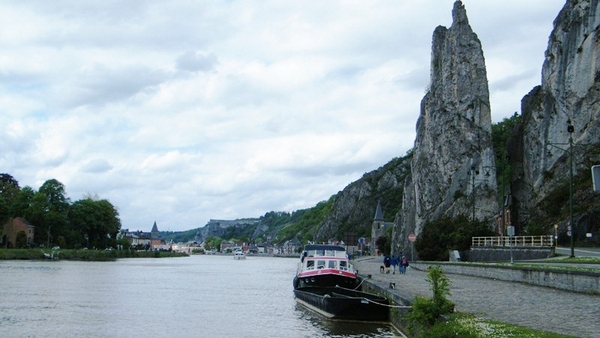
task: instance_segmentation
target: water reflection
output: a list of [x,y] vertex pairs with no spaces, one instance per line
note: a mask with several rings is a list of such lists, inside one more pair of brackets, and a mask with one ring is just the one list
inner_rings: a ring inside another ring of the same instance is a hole
[[299,304],[296,304],[295,309],[298,319],[311,324],[315,331],[322,333],[323,337],[371,337],[375,338],[388,337],[395,337],[399,335],[392,325],[385,323],[376,323],[334,320],[330,320],[314,312]]

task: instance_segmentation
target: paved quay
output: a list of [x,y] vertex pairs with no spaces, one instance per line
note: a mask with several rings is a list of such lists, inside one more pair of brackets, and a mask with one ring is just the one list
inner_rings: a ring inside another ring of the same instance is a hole
[[[521,283],[509,282],[477,277],[454,274],[446,274],[451,283],[449,299],[456,305],[456,311],[464,313],[470,313],[480,317],[492,320],[531,328],[574,336],[600,338],[600,295],[589,295],[557,290],[550,288],[533,286]],[[431,285],[426,280],[427,272],[410,267],[406,274],[399,274],[396,268],[396,274],[380,274],[383,257],[364,257],[353,260],[354,266],[362,276],[371,275],[372,280],[388,286],[391,282],[395,283],[395,289],[389,290],[411,300],[414,296],[432,297]]]

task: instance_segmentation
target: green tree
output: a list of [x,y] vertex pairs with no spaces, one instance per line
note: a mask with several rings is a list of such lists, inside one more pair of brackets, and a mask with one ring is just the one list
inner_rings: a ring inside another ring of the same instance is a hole
[[131,245],[130,241],[126,238],[122,238],[117,240],[117,245],[118,245],[122,246],[123,250],[129,250],[131,246]]
[[65,188],[63,184],[55,179],[50,179],[43,183],[37,193],[31,198],[31,202],[26,217],[30,222],[36,226],[35,231],[35,240],[37,244],[41,244],[52,245],[59,235],[69,237],[69,233],[68,212],[70,207],[69,200],[66,196]]
[[5,173],[1,173],[0,176],[0,224],[3,224],[8,219],[13,217],[10,212],[10,208],[14,201],[20,190],[19,184],[17,180],[10,175]]
[[32,221],[31,217],[30,217],[32,202],[35,193],[34,189],[28,186],[25,186],[19,191],[10,207],[10,211],[11,217],[23,217],[30,221]]
[[385,255],[389,255],[391,251],[391,241],[385,236],[381,236],[377,238],[375,242],[376,246],[379,251],[380,252]]
[[204,248],[207,250],[215,250],[219,251],[222,240],[221,238],[217,237],[211,237],[213,236],[209,237],[204,241]]
[[492,125],[492,139],[497,171],[498,201],[502,204],[505,195],[508,193],[510,181],[511,169],[509,162],[509,158],[508,145],[513,134],[522,121],[522,116],[515,113],[509,118],[505,118],[500,122]]
[[117,242],[116,238],[121,226],[118,212],[110,202],[106,200],[95,201],[91,199],[84,199],[74,202],[71,206],[69,216],[71,226],[70,239],[80,246],[88,246],[97,248],[116,247]]
[[482,221],[478,222],[472,222],[466,216],[462,215],[455,218],[444,218],[434,221],[426,222],[421,233],[419,235],[415,244],[415,249],[417,250],[419,258],[423,260],[436,261],[447,261],[449,258],[449,250],[467,251],[471,247],[472,237],[481,236],[494,236],[494,232],[487,224]]
[[23,231],[19,231],[18,233],[17,231],[15,242],[16,240],[15,247],[18,248],[25,248],[27,245],[27,236],[25,232]]

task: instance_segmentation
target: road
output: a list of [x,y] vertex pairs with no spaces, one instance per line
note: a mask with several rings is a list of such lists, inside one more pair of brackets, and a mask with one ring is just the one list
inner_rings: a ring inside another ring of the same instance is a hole
[[[576,257],[591,257],[600,258],[600,248],[579,248],[575,247],[574,249],[574,253]],[[569,256],[571,255],[571,251],[570,247],[558,247],[555,249],[555,253],[558,254],[562,255]]]

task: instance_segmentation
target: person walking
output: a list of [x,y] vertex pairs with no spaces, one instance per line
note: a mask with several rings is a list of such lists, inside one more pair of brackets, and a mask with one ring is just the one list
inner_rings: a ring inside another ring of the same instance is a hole
[[405,274],[409,265],[409,263],[406,257],[407,256],[402,256],[400,263],[401,269],[401,273],[404,274]]
[[391,259],[389,255],[387,255],[384,257],[384,261],[385,273],[388,274],[389,274],[390,271]]
[[398,259],[396,257],[392,256],[391,258],[392,274],[395,274],[396,267],[398,264]]

